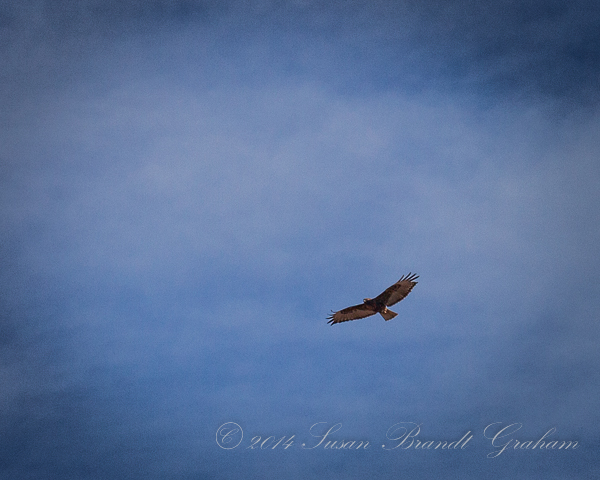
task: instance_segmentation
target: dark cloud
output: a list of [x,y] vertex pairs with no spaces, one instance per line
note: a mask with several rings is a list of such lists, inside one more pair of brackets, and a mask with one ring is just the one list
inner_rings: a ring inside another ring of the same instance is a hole
[[[600,65],[600,38],[597,27],[600,20],[600,10],[595,2],[579,1],[566,3],[546,0],[523,3],[505,0],[488,4],[466,0],[459,2],[359,2],[322,4],[318,2],[213,2],[191,1],[161,2],[44,2],[6,3],[2,8],[3,52],[15,71],[10,74],[52,70],[59,81],[70,81],[63,75],[73,69],[73,62],[97,49],[112,49],[112,42],[141,36],[158,45],[173,33],[188,29],[199,33],[201,43],[237,63],[237,74],[246,81],[253,77],[262,81],[270,74],[288,72],[296,76],[315,77],[347,93],[363,93],[401,88],[412,92],[430,90],[479,94],[489,102],[496,95],[516,96],[522,99],[566,97],[583,105],[597,100]],[[189,58],[198,62],[195,43],[187,47]],[[261,51],[265,58],[257,62]]]

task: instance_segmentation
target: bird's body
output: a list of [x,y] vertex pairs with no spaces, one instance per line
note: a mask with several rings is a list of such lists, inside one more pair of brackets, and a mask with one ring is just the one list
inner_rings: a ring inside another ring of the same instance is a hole
[[414,281],[418,278],[418,275],[409,273],[376,297],[372,299],[368,298],[364,299],[362,304],[349,307],[333,313],[327,317],[330,324],[334,324],[367,317],[378,313],[387,321],[395,317],[397,314],[386,307],[393,305],[406,297],[418,282]]

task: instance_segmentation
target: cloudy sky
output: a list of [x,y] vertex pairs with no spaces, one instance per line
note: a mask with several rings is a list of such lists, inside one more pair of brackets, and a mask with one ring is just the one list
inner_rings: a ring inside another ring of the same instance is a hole
[[[600,258],[600,8],[595,1],[419,1],[282,1],[0,1],[0,477],[10,479],[449,478],[589,478],[600,473],[600,351]],[[376,295],[409,271],[420,274],[419,283],[389,323],[376,317],[329,327],[327,314]],[[537,441],[551,431],[543,441],[577,441],[577,449],[514,449],[515,442]],[[473,438],[457,450],[415,450],[416,441],[457,441],[467,433]],[[334,450],[323,448],[327,440],[369,442],[369,448]],[[399,436],[418,425],[421,431],[398,448]]]

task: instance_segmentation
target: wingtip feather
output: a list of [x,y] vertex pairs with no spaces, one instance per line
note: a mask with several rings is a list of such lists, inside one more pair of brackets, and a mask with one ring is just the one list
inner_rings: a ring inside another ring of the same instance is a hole
[[414,281],[418,278],[419,278],[419,275],[409,272],[408,274],[401,277],[399,281],[399,282],[404,281],[409,281],[415,283],[415,284],[419,282]]

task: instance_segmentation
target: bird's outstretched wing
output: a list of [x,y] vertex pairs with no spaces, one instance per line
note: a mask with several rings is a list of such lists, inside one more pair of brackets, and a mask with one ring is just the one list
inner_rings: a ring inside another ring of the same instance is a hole
[[332,312],[332,314],[328,316],[328,324],[334,324],[343,322],[367,317],[375,314],[377,310],[373,307],[365,304],[360,304],[343,309],[337,312]]
[[391,306],[405,298],[410,293],[412,289],[418,282],[414,281],[419,277],[418,275],[409,273],[408,275],[403,276],[400,280],[380,294],[375,300],[383,303],[387,306]]

